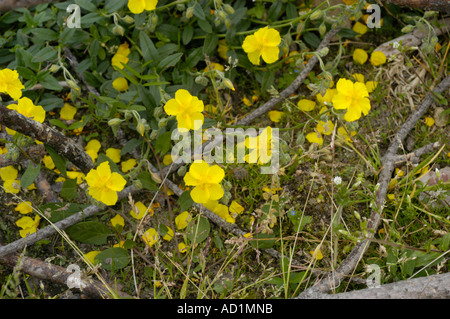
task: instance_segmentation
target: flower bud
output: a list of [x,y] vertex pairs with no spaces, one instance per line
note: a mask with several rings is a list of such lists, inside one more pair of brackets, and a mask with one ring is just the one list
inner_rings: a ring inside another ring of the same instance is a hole
[[54,64],[50,67],[49,71],[53,73],[57,72],[60,68],[60,66]]
[[206,77],[200,75],[195,78],[195,83],[205,86],[207,85],[209,81],[208,80]]
[[110,119],[108,122],[108,125],[111,126],[117,126],[124,120],[122,120],[118,118],[112,118],[114,119]]
[[231,80],[227,78],[224,78],[223,81],[223,85],[228,88],[234,91],[235,89],[233,84]]
[[315,12],[311,14],[310,19],[310,20],[314,20],[319,19],[322,17],[323,13],[321,10],[319,10],[315,11]]
[[318,53],[320,56],[321,57],[325,57],[329,52],[329,48],[327,47],[325,47],[321,49]]
[[327,30],[326,31],[326,27],[324,23],[322,23],[319,27],[319,32],[321,36],[324,36]]
[[185,8],[186,8],[184,3],[180,3],[176,5],[177,12],[178,11],[180,11],[181,12],[185,10]]
[[74,81],[70,80],[68,80],[66,81],[70,88],[77,90],[79,90],[78,86],[77,85]]
[[116,35],[124,36],[124,29],[123,27],[119,25],[115,25],[112,30],[113,34]]
[[153,114],[155,118],[159,118],[161,116],[163,109],[162,107],[155,107]]
[[180,167],[179,167],[177,171],[178,176],[183,177],[186,173],[186,166],[184,165]]
[[159,128],[165,127],[167,124],[168,120],[167,118],[163,118],[159,120],[158,125]]
[[134,18],[130,17],[132,16],[127,15],[121,19],[125,22],[125,23],[130,24],[134,22]]
[[145,122],[141,119],[137,121],[136,129],[141,136],[143,136],[145,132]]
[[194,13],[194,8],[192,7],[188,7],[186,11],[186,18],[189,19],[193,17]]
[[414,28],[414,26],[412,25],[408,25],[404,27],[401,30],[402,33],[407,33],[411,32]]
[[223,7],[226,12],[230,14],[234,14],[235,10],[234,9],[231,5],[227,4],[224,4]]

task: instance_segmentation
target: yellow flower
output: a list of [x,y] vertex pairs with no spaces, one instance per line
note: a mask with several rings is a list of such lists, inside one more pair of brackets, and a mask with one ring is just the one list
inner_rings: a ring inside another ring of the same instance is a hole
[[6,192],[9,193],[17,194],[20,190],[20,180],[6,180],[8,181],[4,181],[3,187],[4,187]]
[[90,265],[94,265],[96,264],[95,259],[95,257],[101,252],[99,251],[91,251],[85,254],[83,254],[84,258],[92,264]]
[[189,170],[184,177],[184,181],[187,186],[194,186],[190,193],[191,197],[194,202],[203,204],[208,202],[210,200],[217,200],[223,197],[224,191],[220,184],[225,175],[224,170],[217,165],[209,166],[209,164],[204,161],[200,162],[196,162],[192,163]]
[[228,48],[227,48],[225,39],[221,40],[220,39],[218,46],[217,51],[219,55],[222,59],[226,60],[228,59],[227,54],[227,52]]
[[163,237],[163,239],[167,241],[171,241],[174,236],[174,232],[171,228],[166,226],[167,230],[166,234]]
[[60,119],[65,120],[72,120],[74,117],[77,111],[77,108],[73,106],[68,103],[64,103],[64,106],[61,108],[60,113]]
[[[339,127],[337,131],[339,136],[343,138],[348,142],[352,142],[352,140],[348,133],[347,132],[343,126]],[[357,132],[353,131],[349,134],[351,134],[351,136],[355,136]]]
[[316,102],[310,100],[304,99],[300,99],[302,100],[298,101],[297,105],[300,110],[308,112],[313,110],[315,108]]
[[101,147],[101,143],[97,140],[95,139],[93,139],[89,141],[85,147],[85,150],[86,152],[92,159],[94,162],[98,157],[98,151],[99,151]]
[[166,154],[163,158],[163,164],[166,166],[170,165],[173,161],[172,156],[171,154]]
[[18,170],[11,165],[8,166],[0,168],[0,177],[3,181],[14,180],[17,178],[18,174]]
[[0,93],[5,93],[9,95],[16,101],[22,96],[22,91],[25,87],[20,81],[18,72],[15,70],[8,69],[0,70]]
[[377,87],[378,86],[378,82],[374,81],[368,81],[364,84],[366,84],[366,89],[367,87],[368,93],[369,93],[373,92]]
[[187,247],[185,243],[181,242],[178,245],[178,251],[181,253],[186,253],[187,251]]
[[131,158],[127,160],[122,162],[121,165],[121,169],[123,173],[127,173],[129,171],[135,166],[136,166],[137,162],[134,158]]
[[320,147],[323,143],[323,139],[320,133],[316,132],[312,132],[306,135],[306,139],[311,143],[313,144],[314,143],[318,144]]
[[145,205],[140,201],[137,201],[134,206],[129,212],[132,217],[139,220],[143,218],[144,216],[149,214],[152,216],[154,212],[152,208],[149,207],[149,208]]
[[145,10],[150,11],[155,9],[158,1],[156,0],[129,0],[128,5],[129,10],[133,13],[135,14],[139,14],[143,12]]
[[[19,113],[40,123],[43,123],[45,119],[45,111],[42,106],[38,105],[39,106],[35,105],[28,97],[24,97],[19,99],[17,104],[11,104],[7,106],[8,109],[12,109]],[[14,135],[16,131],[7,129],[8,134]]]
[[312,255],[312,256],[315,260],[319,260],[323,259],[323,255],[320,249],[320,246],[318,246],[314,251],[310,251],[310,252]]
[[124,227],[125,224],[124,219],[121,215],[117,214],[112,218],[109,220],[114,228],[119,228]]
[[326,121],[328,122],[320,121],[319,121],[316,127],[317,132],[322,133],[320,134],[328,135],[332,134],[332,133],[334,129],[334,125],[332,121],[330,120]]
[[154,228],[149,228],[142,236],[143,241],[150,247],[151,247],[158,241],[159,237],[158,233],[157,232]]
[[434,125],[435,121],[432,117],[425,117],[425,124],[430,127]]
[[119,163],[121,158],[121,154],[120,156],[121,151],[120,149],[114,148],[108,148],[106,151],[106,156],[110,158],[114,163]]
[[246,37],[242,45],[243,50],[248,54],[248,57],[251,63],[255,65],[259,65],[261,56],[267,64],[273,63],[278,60],[279,56],[279,47],[278,47],[281,42],[281,38],[279,32],[274,29],[270,29],[266,25],[266,27],[260,29],[253,34]]
[[353,74],[354,81],[355,80],[358,82],[364,83],[365,82],[365,78],[363,74],[359,73],[354,73],[356,74]]
[[[323,105],[331,105],[332,101],[332,99],[337,92],[337,90],[335,89],[330,89],[330,88],[326,90],[325,95],[322,96],[319,92],[316,96],[316,98],[317,102]],[[324,110],[321,109],[318,113],[322,113]]]
[[244,207],[242,206],[237,202],[233,200],[230,205],[229,208],[230,215],[235,218],[244,211]]
[[67,177],[71,179],[76,179],[77,183],[77,184],[81,184],[84,180],[86,176],[85,175],[84,173],[76,171],[67,171]]
[[119,174],[115,172],[111,172],[111,170],[108,162],[106,161],[100,164],[96,169],[91,169],[86,178],[89,187],[88,190],[89,194],[96,200],[102,202],[107,205],[115,205],[118,199],[117,192],[122,191],[127,181]]
[[341,78],[338,82],[336,86],[337,90],[337,94],[333,98],[332,102],[335,109],[346,109],[347,111],[344,117],[345,120],[350,122],[358,119],[361,117],[361,113],[367,115],[371,108],[370,104],[369,95],[365,84],[358,82],[354,83],[349,80]]
[[42,160],[45,166],[46,167],[51,170],[55,168],[55,165],[52,158],[50,157],[52,156],[46,155],[45,155]]
[[247,106],[251,106],[253,103],[248,98],[244,96],[242,99],[242,102]]
[[192,218],[192,215],[187,211],[185,211],[181,213],[175,218],[175,224],[178,230],[181,230],[187,227],[188,224]]
[[365,34],[368,30],[368,27],[365,25],[359,22],[356,22],[353,27],[352,29],[357,33],[359,33],[361,35]]
[[224,69],[224,66],[219,63],[214,62],[210,62],[210,66],[207,66],[204,70],[204,72],[207,72],[211,70],[215,70],[222,71],[223,73]]
[[206,208],[213,212],[220,217],[226,221],[230,223],[235,223],[235,219],[229,214],[229,210],[227,206],[223,204],[221,204],[216,200],[211,200],[204,204],[205,208]]
[[245,161],[248,163],[257,163],[258,165],[262,165],[267,163],[271,160],[272,156],[272,145],[273,147],[272,138],[272,131],[271,127],[267,127],[256,137],[247,137],[245,141],[245,145],[250,150],[248,154],[245,155]]
[[125,241],[121,240],[123,241],[120,241],[120,242],[113,245],[113,247],[124,248],[125,248],[124,245]]
[[357,2],[359,1],[357,0],[341,0],[347,5],[352,5],[356,3]]
[[353,55],[353,60],[357,63],[362,65],[363,64],[367,61],[368,57],[368,55],[366,51],[358,48],[354,50]]
[[383,64],[386,63],[386,57],[384,53],[380,51],[375,51],[373,52],[372,53],[370,59],[371,64],[375,66],[378,66]]
[[28,214],[32,212],[33,210],[32,205],[30,201],[25,201],[20,203],[16,206],[15,211],[17,211],[22,214]]
[[126,78],[122,77],[117,77],[112,83],[113,88],[120,92],[125,91],[129,88],[128,82]]
[[39,215],[35,215],[34,221],[31,217],[25,216],[16,221],[16,225],[21,228],[23,229],[21,230],[20,231],[20,235],[22,238],[27,236],[36,232],[37,228],[39,225],[40,217]]
[[270,111],[269,110],[268,115],[270,119],[270,120],[276,123],[280,122],[281,118],[283,117],[285,113],[284,112],[273,110],[275,111]]
[[122,69],[124,68],[122,64],[127,64],[129,60],[128,56],[130,52],[129,46],[128,42],[120,45],[117,51],[113,57],[112,58],[111,62],[112,66],[116,68]]
[[164,106],[164,109],[167,114],[176,116],[178,124],[178,129],[184,129],[188,130],[192,129],[194,130],[199,129],[203,125],[204,117],[201,112],[204,110],[204,106],[203,102],[196,97],[191,95],[187,90],[183,89],[178,89],[175,94],[175,98],[170,99]]

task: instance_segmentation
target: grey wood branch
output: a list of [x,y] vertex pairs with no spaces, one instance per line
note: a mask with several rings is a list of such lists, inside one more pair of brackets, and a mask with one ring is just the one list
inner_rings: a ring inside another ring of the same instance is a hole
[[376,207],[373,209],[367,225],[369,232],[369,238],[365,239],[358,243],[338,268],[313,286],[302,292],[297,298],[317,298],[317,294],[326,294],[339,286],[345,277],[353,271],[367,250],[370,244],[370,240],[378,227],[385,201],[388,186],[394,169],[399,147],[404,141],[409,132],[413,129],[418,120],[423,116],[434,101],[432,92],[440,94],[447,90],[450,85],[450,76],[447,76],[435,87],[433,91],[428,93],[417,110],[413,112],[404,124],[400,128],[392,140],[382,160],[383,167],[378,180],[379,188],[376,195]]
[[[35,258],[24,256],[20,256],[16,254],[0,257],[0,264],[13,268],[17,266],[18,262],[21,271],[34,277],[43,280],[48,280],[68,287],[69,278],[73,273],[66,268],[48,263]],[[112,298],[111,293],[102,282],[93,278],[80,275],[79,281],[76,286],[84,294],[92,298],[108,299]],[[117,295],[118,297],[127,298],[132,296],[115,289],[112,293]]]
[[64,135],[60,132],[47,125],[33,120],[20,114],[14,110],[9,109],[1,104],[0,105],[0,124],[6,126],[11,129],[35,139],[44,143],[52,147],[54,150],[80,168],[86,175],[94,166],[92,159],[83,149],[72,140]]
[[[38,229],[36,232],[25,237],[17,240],[7,245],[0,247],[0,258],[23,249],[26,246],[32,245],[38,241],[57,233],[59,229],[62,231],[68,227],[80,222],[89,217],[104,210],[106,208],[102,206],[91,205],[85,209],[70,216],[64,219],[46,227],[42,229]],[[128,194],[133,194],[139,191],[135,186],[130,186],[125,188],[125,189],[118,193],[118,199],[119,201],[125,198],[127,198]]]
[[320,299],[450,299],[450,272],[446,273],[417,278],[405,280],[393,283],[385,284],[378,287],[369,288],[342,293],[330,294],[316,293],[310,296],[311,298]]
[[62,0],[3,0],[1,1],[0,2],[0,11],[7,11],[12,10],[17,8],[28,7],[29,7],[43,3],[58,2]]
[[420,9],[430,11],[435,11],[450,12],[450,1],[446,0],[382,0],[383,2],[392,3],[400,6],[407,7],[413,9]]

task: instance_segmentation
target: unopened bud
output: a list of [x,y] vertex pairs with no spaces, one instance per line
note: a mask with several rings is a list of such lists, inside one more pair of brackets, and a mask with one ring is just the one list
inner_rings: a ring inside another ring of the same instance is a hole
[[321,10],[319,10],[315,11],[315,12],[311,14],[310,19],[310,20],[314,20],[318,19],[322,17],[323,13]]
[[163,118],[159,120],[158,125],[159,128],[165,127],[167,124],[168,120],[167,118]]
[[54,64],[50,67],[49,71],[53,73],[58,71],[60,68],[60,66]]
[[189,19],[193,17],[194,13],[194,8],[192,7],[188,7],[186,11],[186,18]]
[[183,177],[186,173],[186,166],[182,166],[178,168],[177,172],[178,176]]
[[110,120],[109,119],[108,124],[110,126],[117,126],[124,120],[122,120],[118,118],[114,118]]
[[159,118],[162,113],[163,109],[162,107],[156,107],[154,110],[153,114],[155,118]]
[[234,9],[231,5],[227,4],[224,4],[223,7],[227,13],[232,14],[234,14],[235,10]]
[[70,80],[68,80],[66,81],[70,88],[77,90],[79,90],[78,86],[77,85],[74,81]]
[[224,86],[234,91],[235,89],[233,84],[232,81],[227,78],[224,78],[223,81]]
[[130,24],[134,22],[134,18],[130,17],[132,16],[127,15],[121,19],[125,22],[125,23]]
[[112,30],[113,34],[116,35],[124,36],[124,29],[123,27],[119,25],[115,25]]
[[325,35],[326,31],[327,31],[326,28],[325,24],[323,22],[319,27],[319,32],[321,36]]
[[208,79],[205,77],[200,75],[195,78],[195,83],[205,86],[208,84]]
[[142,120],[138,120],[138,122],[136,126],[136,129],[141,136],[143,136],[145,132],[145,124]]
[[404,27],[401,30],[402,33],[407,33],[411,32],[414,28],[414,26],[412,25],[408,25]]

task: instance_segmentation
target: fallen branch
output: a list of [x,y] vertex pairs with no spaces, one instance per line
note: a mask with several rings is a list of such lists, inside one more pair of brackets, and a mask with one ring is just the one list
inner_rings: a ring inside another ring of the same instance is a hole
[[[0,264],[13,268],[20,262],[20,270],[25,273],[42,280],[48,280],[60,284],[64,286],[68,286],[70,276],[74,274],[66,268],[41,261],[37,259],[14,254],[12,255],[0,257]],[[80,291],[84,294],[92,298],[97,298],[108,299],[112,297],[110,292],[103,283],[92,278],[84,278],[80,274],[75,287],[80,287]],[[115,290],[113,293],[122,298],[128,298],[132,296],[120,291]]]
[[5,154],[0,155],[0,167],[3,167],[11,165],[15,165],[20,164],[26,161],[31,159],[33,160],[40,161],[41,159],[47,152],[42,144],[37,144],[39,145],[35,145],[31,146],[24,150],[25,154],[21,152],[18,158],[14,159],[10,158],[7,153]]
[[418,120],[422,117],[434,101],[433,97],[435,92],[440,94],[447,90],[450,85],[450,76],[447,76],[435,89],[427,94],[419,107],[400,128],[394,137],[382,160],[383,166],[379,179],[379,188],[375,199],[376,206],[372,211],[367,226],[369,237],[356,244],[354,248],[337,269],[314,285],[301,293],[297,298],[316,298],[320,294],[326,294],[340,285],[343,279],[353,271],[368,248],[370,244],[370,240],[374,235],[379,224],[385,201],[387,190],[395,165],[397,157],[396,153],[408,134],[413,128]]
[[36,5],[43,3],[55,2],[62,1],[60,0],[4,0],[0,1],[0,11],[7,11],[12,10],[17,8],[28,7]]
[[[70,216],[62,220],[45,227],[45,228],[37,230],[35,233],[29,235],[24,238],[19,239],[7,245],[0,247],[0,258],[23,249],[26,246],[32,245],[38,241],[48,237],[73,225],[84,220],[89,217],[104,210],[106,208],[92,205],[85,209]],[[128,197],[128,194],[132,194],[140,191],[134,186],[130,186],[119,192],[118,197],[119,201]]]
[[382,285],[378,287],[369,288],[342,293],[332,294],[325,294],[319,293],[309,297],[317,299],[446,299],[450,298],[450,272],[442,274],[434,275],[412,279],[405,280],[393,283]]
[[383,0],[383,2],[392,3],[400,6],[407,7],[413,9],[420,9],[430,11],[437,11],[450,12],[450,2],[447,0]]
[[[408,33],[384,43],[378,46],[374,51],[379,51],[383,52],[388,59],[392,57],[401,53],[396,46],[401,44],[402,47],[408,49],[408,48],[417,47],[421,45],[423,41],[428,35],[428,29],[426,33],[422,31],[417,28],[415,28],[412,32]],[[439,36],[444,33],[449,32],[450,28],[450,18],[446,18],[438,21],[438,25],[442,27],[437,27],[433,26],[433,29],[429,31],[434,35]]]
[[13,110],[9,109],[1,104],[0,105],[0,124],[6,126],[11,129],[35,139],[44,143],[50,146],[62,156],[66,158],[79,168],[86,174],[94,167],[91,157],[79,146],[72,140],[53,128],[26,117]]

